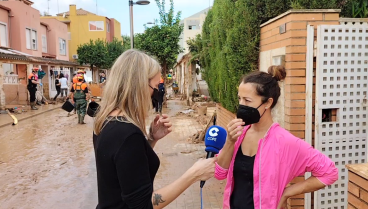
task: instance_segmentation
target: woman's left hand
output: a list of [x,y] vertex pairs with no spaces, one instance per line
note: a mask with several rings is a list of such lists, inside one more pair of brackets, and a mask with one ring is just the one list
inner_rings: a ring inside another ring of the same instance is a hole
[[288,198],[292,196],[290,193],[291,192],[291,188],[290,187],[286,187],[284,190],[283,194],[277,207],[277,209],[286,209],[287,207],[287,202]]
[[287,199],[289,198],[287,198],[283,196],[282,196],[277,208],[278,209],[286,209],[287,207]]
[[153,122],[151,123],[150,134],[153,138],[154,141],[157,141],[161,139],[167,135],[172,131],[172,124],[168,115],[164,114],[163,114],[161,118],[160,115],[156,115],[156,116]]

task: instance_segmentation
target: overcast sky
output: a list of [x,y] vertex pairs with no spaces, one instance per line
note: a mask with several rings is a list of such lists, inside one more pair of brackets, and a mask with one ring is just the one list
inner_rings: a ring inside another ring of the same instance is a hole
[[[76,4],[77,9],[82,8],[90,12],[116,19],[121,23],[122,35],[130,34],[129,5],[127,0],[33,0],[34,4],[33,7],[39,10],[41,13],[48,12],[52,15],[59,13],[69,11],[69,4]],[[144,6],[134,5],[134,33],[140,33],[144,31],[144,24],[148,22],[153,22],[153,20],[159,18],[157,6],[155,0],[151,0],[150,5]],[[182,11],[182,19],[190,16],[213,5],[213,0],[174,0],[175,11]],[[166,0],[167,8],[169,8],[169,0]],[[96,5],[96,1],[97,1],[97,8]]]

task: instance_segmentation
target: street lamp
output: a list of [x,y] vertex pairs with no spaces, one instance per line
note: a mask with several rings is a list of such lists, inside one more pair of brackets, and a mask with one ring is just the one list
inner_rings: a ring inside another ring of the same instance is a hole
[[133,0],[129,0],[130,14],[130,28],[131,26],[130,30],[131,34],[130,36],[131,40],[131,47],[133,50],[134,46],[134,35],[133,18],[133,6],[134,4],[141,5],[146,5],[150,4],[150,1],[140,0],[136,2],[133,2]]

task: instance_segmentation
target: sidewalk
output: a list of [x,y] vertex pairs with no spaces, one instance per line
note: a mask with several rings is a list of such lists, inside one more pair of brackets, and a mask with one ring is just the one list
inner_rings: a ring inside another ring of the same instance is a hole
[[[200,158],[204,158],[206,155],[204,143],[193,144],[187,140],[187,139],[202,128],[195,118],[185,116],[175,116],[175,114],[185,109],[184,102],[177,100],[168,100],[168,108],[164,108],[164,113],[169,114],[172,120],[173,126],[173,132],[163,139],[159,141],[154,149],[161,160],[161,164],[157,175],[155,179],[155,190],[165,187],[176,180]],[[225,181],[219,181],[215,179],[211,179],[205,183],[203,190],[203,208],[210,209],[218,209],[222,208]],[[200,192],[199,181],[190,187],[165,209],[187,209],[200,208]]]
[[[21,114],[16,114],[10,113],[12,114],[17,118],[19,123],[22,121],[41,114],[51,111],[56,109],[61,108],[62,104],[63,103],[59,103],[55,105],[51,104],[48,105],[36,106],[40,109],[32,111],[30,109],[26,111],[28,112],[24,112]],[[6,126],[10,125],[13,123],[13,119],[7,114],[0,114],[0,128]]]

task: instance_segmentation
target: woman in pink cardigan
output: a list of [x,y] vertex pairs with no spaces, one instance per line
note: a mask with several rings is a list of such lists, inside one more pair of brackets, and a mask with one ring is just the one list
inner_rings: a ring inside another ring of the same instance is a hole
[[[223,209],[277,209],[286,208],[287,198],[297,195],[316,191],[334,183],[338,178],[338,170],[330,159],[304,141],[294,136],[274,122],[271,115],[271,110],[276,104],[280,95],[280,88],[277,82],[286,78],[286,70],[280,66],[271,66],[267,72],[254,72],[245,77],[239,87],[239,107],[236,118],[228,124],[228,138],[224,147],[218,156],[218,161],[216,165],[215,177],[220,180],[227,179],[227,183],[225,187]],[[311,172],[312,176],[306,180],[286,187],[294,177],[303,175],[307,172]]]

